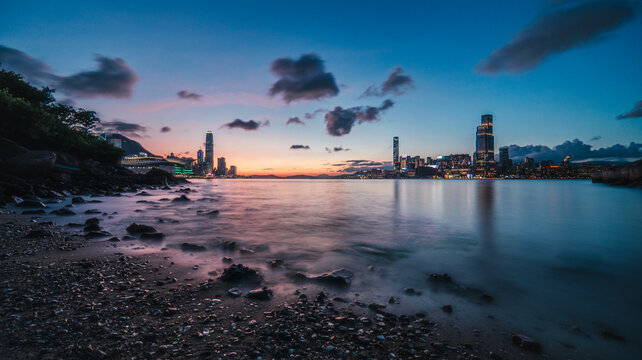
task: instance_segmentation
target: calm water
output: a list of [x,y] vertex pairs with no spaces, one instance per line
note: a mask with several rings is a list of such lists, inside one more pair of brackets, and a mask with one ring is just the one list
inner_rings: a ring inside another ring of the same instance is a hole
[[[96,208],[117,215],[103,221],[103,226],[115,235],[124,236],[124,227],[133,221],[151,224],[168,235],[162,243],[120,242],[132,251],[163,251],[177,260],[200,265],[201,274],[225,268],[221,256],[232,256],[235,261],[260,268],[269,284],[279,291],[292,291],[296,286],[288,287],[288,275],[294,271],[321,272],[343,267],[354,273],[354,284],[340,296],[387,303],[389,296],[400,296],[401,304],[387,307],[404,311],[422,311],[444,317],[439,307],[450,303],[455,310],[448,321],[497,336],[508,336],[512,331],[525,333],[541,341],[552,358],[569,357],[587,359],[619,358],[633,359],[642,357],[642,225],[642,191],[592,184],[588,181],[546,181],[252,180],[233,180],[196,181],[188,186],[198,191],[187,195],[194,201],[178,204],[158,200],[181,195],[158,190],[146,197],[101,198],[105,203],[76,206],[77,210]],[[466,293],[432,288],[426,276],[435,272],[447,272],[459,283],[492,295],[496,301],[485,305]],[[226,253],[216,245],[222,240],[236,241],[239,246],[255,250],[253,254]],[[201,253],[182,253],[177,245],[187,242],[208,246],[208,251]],[[270,270],[264,261],[274,258],[282,259],[289,265],[287,270]],[[196,216],[197,210],[220,209],[217,217]],[[625,337],[626,342],[604,339],[604,330]],[[401,293],[405,286],[424,292],[422,296],[406,296]],[[83,215],[55,221],[80,221],[90,215]],[[180,221],[173,224],[156,222],[158,218]],[[151,204],[135,203],[140,200],[155,201]]]

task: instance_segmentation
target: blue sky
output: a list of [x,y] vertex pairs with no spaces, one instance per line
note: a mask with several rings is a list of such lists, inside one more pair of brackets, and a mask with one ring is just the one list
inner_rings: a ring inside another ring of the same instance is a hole
[[[49,65],[55,74],[67,75],[96,68],[93,54],[122,59],[138,76],[131,98],[72,98],[77,105],[96,110],[104,121],[120,120],[146,126],[145,137],[138,139],[154,153],[189,152],[193,157],[208,130],[215,130],[215,156],[224,156],[243,172],[316,173],[334,169],[327,164],[352,159],[390,161],[392,136],[400,136],[402,153],[425,156],[473,152],[475,128],[484,112],[495,116],[496,146],[539,144],[552,146],[577,138],[596,147],[642,142],[642,118],[615,119],[617,115],[628,112],[642,97],[642,25],[639,2],[632,3],[636,16],[614,29],[600,34],[596,39],[547,57],[538,67],[521,73],[480,74],[474,70],[476,64],[504,45],[535,20],[554,10],[548,1],[491,1],[317,2],[154,2],[132,1],[41,3],[3,1],[0,8],[0,45],[21,51]],[[376,121],[355,125],[349,134],[335,138],[326,133],[323,113],[304,125],[285,125],[286,119],[319,109],[360,106],[378,106],[384,98],[358,98],[368,86],[381,84],[396,65],[412,78],[415,88],[391,99],[396,103]],[[335,96],[286,104],[277,96],[271,98],[266,94],[277,78],[270,70],[270,64],[279,57],[296,58],[314,52],[324,61],[325,71],[332,73],[341,92]],[[254,131],[219,128],[234,119],[270,121],[270,125]],[[185,89],[205,96],[199,101],[179,100],[175,93]],[[327,153],[325,147],[349,147],[351,152]],[[289,150],[292,144],[310,145],[310,150]],[[171,132],[159,133],[162,126],[171,126]]]

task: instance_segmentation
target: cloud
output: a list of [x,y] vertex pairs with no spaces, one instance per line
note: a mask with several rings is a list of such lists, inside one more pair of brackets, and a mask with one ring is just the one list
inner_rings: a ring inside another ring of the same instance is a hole
[[599,136],[595,136],[590,139],[590,141],[596,141],[602,139],[602,136],[598,135]]
[[618,120],[630,118],[637,118],[642,117],[642,101],[637,101],[633,109],[626,113],[618,115],[617,118]]
[[177,96],[182,99],[193,100],[200,100],[203,96],[203,95],[192,92],[190,92],[186,90],[182,90],[177,93]]
[[246,130],[246,131],[255,130],[262,126],[269,126],[270,123],[267,120],[263,122],[260,121],[250,120],[245,121],[240,119],[236,119],[233,121],[222,125],[222,127],[226,127],[230,129],[238,128]]
[[342,136],[350,133],[352,128],[357,123],[379,121],[379,115],[386,110],[392,107],[395,103],[388,99],[387,98],[380,107],[364,106],[353,107],[344,109],[338,105],[332,110],[325,114],[326,129],[329,135],[334,136]]
[[403,74],[404,70],[400,66],[396,66],[389,74],[388,78],[379,86],[369,86],[366,90],[360,97],[377,96],[379,97],[389,95],[394,95],[398,96],[403,94],[407,91],[414,88],[414,84],[411,77]]
[[96,129],[97,130],[103,132],[108,132],[119,133],[128,136],[139,137],[143,137],[143,133],[147,131],[146,127],[139,124],[133,123],[129,123],[121,120],[115,119],[114,121],[108,122],[100,122]]
[[310,148],[310,146],[306,145],[291,145],[290,149],[300,149],[309,150]]
[[286,125],[293,124],[305,125],[306,124],[302,121],[301,121],[299,117],[292,117],[287,120]]
[[510,42],[502,47],[492,52],[488,58],[481,61],[476,65],[475,70],[479,73],[491,75],[501,73],[524,73],[537,67],[551,55],[563,52],[604,38],[604,34],[617,28],[634,18],[634,10],[632,5],[625,1],[607,1],[601,0],[569,5],[565,4],[556,7],[551,11],[538,18],[531,24],[516,34]]
[[23,75],[30,82],[40,85],[47,85],[55,88],[59,91],[77,98],[91,98],[102,97],[123,99],[132,97],[133,87],[139,78],[136,74],[121,58],[110,58],[100,55],[94,55],[98,65],[98,70],[80,72],[69,76],[63,76],[55,75],[47,64],[34,58],[27,53],[0,45],[0,61],[7,69],[15,71]]
[[323,113],[327,111],[327,109],[318,109],[310,113],[305,113],[304,116],[307,119],[311,119],[315,118],[318,114]]
[[348,148],[338,147],[328,148],[330,147],[325,147],[325,149],[328,153],[344,151],[350,151],[350,149]]
[[332,74],[328,72],[325,72],[323,60],[316,54],[304,54],[297,60],[285,57],[274,60],[271,65],[271,72],[279,78],[271,87],[269,91],[269,96],[281,95],[283,100],[287,103],[300,100],[317,100],[326,97],[336,96],[339,92],[339,89]]
[[526,157],[532,158],[536,161],[547,160],[552,160],[555,162],[562,162],[566,156],[570,156],[572,161],[577,161],[589,159],[597,159],[608,160],[630,158],[642,158],[642,143],[637,143],[631,142],[628,147],[620,144],[616,144],[605,148],[593,149],[592,146],[584,143],[580,139],[575,139],[571,141],[567,141],[552,148],[542,145],[528,145],[524,146],[514,145],[509,145],[509,154],[510,158],[516,161],[522,161]]
[[171,128],[167,126],[163,126],[160,131],[163,133],[170,132],[171,130]]
[[347,160],[341,163],[330,164],[330,166],[335,167],[340,167],[335,171],[337,172],[352,173],[360,171],[366,171],[374,169],[379,169],[392,170],[392,162],[388,161],[357,160]]
[[264,168],[261,170],[265,171],[270,170],[274,170],[274,168]]

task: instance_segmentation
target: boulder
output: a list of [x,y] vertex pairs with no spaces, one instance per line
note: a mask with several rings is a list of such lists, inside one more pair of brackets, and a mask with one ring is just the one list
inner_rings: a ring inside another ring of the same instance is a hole
[[256,300],[268,300],[272,299],[273,295],[273,294],[272,290],[271,290],[266,287],[262,287],[264,288],[251,290],[247,295],[248,298]]
[[148,225],[143,224],[131,223],[125,230],[129,233],[135,234],[150,233],[154,233],[158,231],[154,228]]
[[301,280],[311,280],[331,285],[343,287],[347,287],[351,284],[353,273],[343,268],[324,273],[307,275],[302,273],[295,274],[295,278]]
[[19,207],[24,208],[47,208],[47,206],[43,203],[39,201],[35,200],[25,200],[17,204]]
[[149,233],[142,233],[141,236],[142,239],[146,239],[159,240],[164,238],[166,236],[162,233],[158,232],[153,232]]
[[512,334],[512,342],[517,345],[526,350],[539,353],[541,350],[541,345],[540,343],[525,335],[519,334]]
[[204,246],[195,244],[187,243],[182,243],[181,245],[181,249],[184,251],[205,251],[208,249]]
[[51,212],[51,214],[54,214],[60,216],[68,216],[75,215],[75,212],[66,208],[61,208]]
[[179,197],[172,199],[172,202],[188,202],[192,200],[187,197],[187,196],[183,194]]
[[253,281],[258,280],[259,276],[258,272],[254,269],[248,267],[241,264],[233,264],[225,269],[219,279],[225,282],[230,282]]
[[4,171],[15,175],[29,177],[47,174],[54,166],[56,159],[56,153],[49,151],[32,151],[3,160],[1,165]]

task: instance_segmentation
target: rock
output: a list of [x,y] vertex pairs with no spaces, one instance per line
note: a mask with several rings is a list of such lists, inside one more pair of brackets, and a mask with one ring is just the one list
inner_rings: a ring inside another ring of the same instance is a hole
[[33,229],[35,230],[30,230],[25,237],[29,238],[44,237],[49,237],[53,236],[53,233],[51,231],[43,229]]
[[106,231],[93,231],[86,233],[84,236],[87,238],[95,238],[111,236],[111,233],[110,233]]
[[154,228],[148,225],[143,224],[131,223],[125,230],[129,233],[135,234],[150,233],[154,233],[158,231]]
[[60,216],[68,216],[75,215],[75,212],[66,208],[60,208],[62,209],[55,210],[50,213],[53,214]]
[[400,299],[397,297],[390,297],[388,301],[389,304],[400,304]]
[[434,282],[437,283],[446,283],[450,284],[454,283],[454,282],[449,274],[445,273],[440,274],[436,273],[432,273],[434,274],[430,274],[429,279]]
[[172,199],[172,202],[187,202],[192,200],[187,197],[187,196],[183,194],[179,197]]
[[113,237],[109,239],[106,241],[113,242],[120,242],[120,239],[117,237]]
[[89,209],[84,212],[86,214],[99,214],[102,212],[97,209]]
[[197,214],[201,215],[210,216],[214,216],[219,214],[219,210],[215,210],[207,211],[199,210],[198,209]]
[[182,243],[181,245],[181,249],[184,251],[205,251],[208,249],[204,246],[195,244],[187,243]]
[[165,237],[164,233],[156,232],[152,232],[148,233],[143,233],[140,235],[142,239],[146,239],[159,240],[164,238]]
[[413,288],[404,288],[403,291],[404,294],[409,295],[415,295],[417,296],[422,294],[422,292],[418,291],[417,291]]
[[96,231],[100,231],[101,230],[100,226],[96,223],[92,223],[85,226],[83,230],[86,232]]
[[353,275],[351,272],[345,269],[338,269],[333,271],[325,273],[319,274],[306,275],[302,273],[295,274],[295,278],[301,280],[312,280],[323,283],[336,286],[344,287],[348,287],[351,283]]
[[607,340],[622,342],[626,342],[626,339],[622,336],[607,330],[601,332],[602,337],[606,339]]
[[232,241],[225,240],[222,244],[223,249],[226,250],[235,250],[236,246],[236,242]]
[[141,191],[141,192],[136,194],[136,196],[151,196],[151,194],[145,191]]
[[56,153],[49,151],[29,151],[29,152],[6,159],[1,162],[1,164],[3,171],[20,176],[24,176],[28,177],[42,175],[46,174],[52,170],[56,160]]
[[239,297],[242,295],[242,291],[239,289],[235,287],[234,288],[230,288],[228,291],[228,295],[232,297]]
[[74,197],[71,199],[71,203],[74,204],[84,204],[85,202],[85,200],[81,197]]
[[95,218],[89,218],[85,221],[85,225],[89,225],[93,224],[98,225],[100,221],[99,219],[94,217]]
[[284,261],[279,259],[273,259],[268,261],[268,265],[272,268],[275,268],[280,267],[284,265]]
[[259,279],[258,272],[254,269],[245,266],[241,264],[232,264],[231,266],[225,269],[219,279],[225,282],[232,282],[251,281]]
[[232,263],[233,261],[233,259],[229,257],[223,257],[222,260],[222,262],[227,263]]
[[447,313],[452,313],[453,310],[451,305],[446,305],[442,306],[442,311],[446,312]]
[[512,334],[512,342],[517,345],[526,350],[539,353],[541,350],[541,345],[540,343],[525,335],[519,334]]
[[247,295],[248,298],[256,300],[268,300],[272,299],[273,295],[273,294],[272,290],[271,290],[266,287],[261,288],[263,289],[255,289],[250,291]]
[[46,214],[46,211],[42,209],[37,209],[39,210],[26,210],[21,213],[24,214],[33,215]]
[[43,203],[39,201],[35,200],[24,200],[19,203],[18,202],[18,207],[25,208],[47,208],[47,206]]

